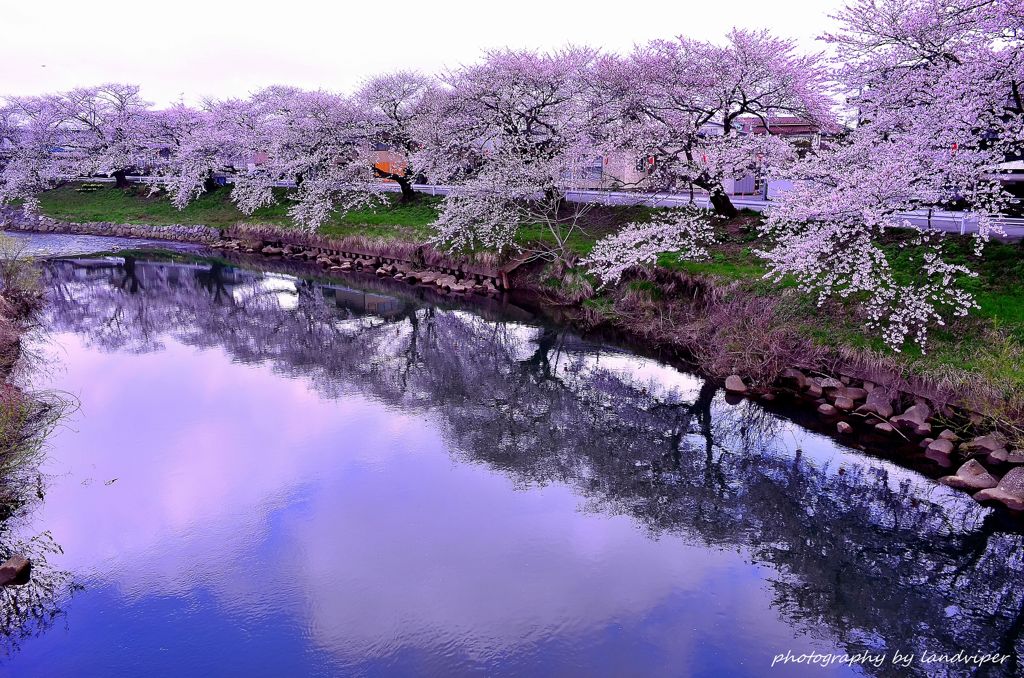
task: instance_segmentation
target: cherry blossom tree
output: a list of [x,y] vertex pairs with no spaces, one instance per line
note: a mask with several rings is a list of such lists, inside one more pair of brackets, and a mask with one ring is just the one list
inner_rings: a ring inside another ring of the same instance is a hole
[[[829,152],[811,155],[792,172],[798,183],[773,208],[762,230],[775,241],[763,254],[775,279],[789,274],[822,302],[831,297],[864,298],[870,326],[882,332],[887,343],[898,351],[911,336],[923,349],[929,326],[944,323],[946,317],[965,315],[976,303],[960,283],[971,271],[943,259],[944,237],[927,227],[917,229],[896,215],[909,210],[951,206],[980,221],[977,252],[996,228],[991,218],[1006,206],[1008,196],[999,182],[998,165],[1009,157],[1019,157],[1024,145],[1024,108],[1021,104],[1022,63],[1020,3],[971,0],[856,0],[838,15],[843,29],[825,38],[836,47],[836,72],[843,82],[855,128]],[[894,273],[890,255],[879,240],[892,227],[915,228],[916,274],[905,280]]]
[[428,97],[429,114],[419,123],[417,135],[423,142],[414,159],[436,181],[455,184],[437,219],[438,239],[452,247],[470,249],[481,246],[508,252],[516,247],[516,235],[522,228],[540,226],[552,247],[535,255],[561,257],[567,253],[567,244],[588,205],[565,202],[566,193],[584,182],[588,169],[599,159],[597,121],[592,104],[590,80],[595,53],[588,49],[571,48],[557,52],[501,51],[489,53],[481,63],[462,68],[444,78],[445,88]]
[[681,37],[671,41],[657,40],[639,47],[627,58],[609,56],[602,60],[598,80],[607,117],[613,143],[637,157],[653,155],[655,160],[644,189],[682,192],[694,185],[707,191],[714,211],[731,218],[736,212],[723,185],[727,178],[741,176],[754,168],[788,160],[790,145],[772,136],[750,137],[741,130],[742,121],[757,118],[768,131],[773,117],[796,116],[823,129],[834,125],[826,85],[826,74],[819,56],[798,54],[794,42],[774,37],[764,31],[732,30],[723,45]]
[[[638,156],[651,156],[656,160],[645,179],[645,190],[679,192],[697,186],[707,191],[713,210],[730,218],[738,214],[725,189],[726,179],[787,165],[797,158],[792,143],[769,134],[751,135],[741,123],[756,119],[770,132],[773,117],[792,115],[825,129],[833,126],[826,74],[817,55],[799,55],[792,41],[776,38],[767,33],[733,30],[722,45],[680,37],[673,41],[655,41],[637,48],[628,58],[609,56],[601,60],[596,80],[600,110],[606,119],[604,147]],[[632,224],[599,243],[584,263],[607,284],[618,280],[629,266],[653,262],[660,251],[676,251],[691,258],[707,256],[706,245],[714,238],[710,221],[696,212],[659,217],[651,224]]]
[[74,177],[107,174],[114,176],[118,187],[128,186],[127,172],[150,156],[152,150],[146,132],[145,119],[149,105],[140,98],[138,87],[132,85],[108,84],[96,87],[81,88],[58,94],[35,97],[14,97],[5,101],[2,114],[4,166],[0,178],[0,201],[24,200],[30,209],[36,207],[36,194]]
[[101,173],[114,176],[118,188],[127,187],[127,172],[152,152],[145,131],[145,119],[149,104],[141,98],[138,86],[112,83],[96,87],[78,88],[52,97],[51,102],[60,115],[61,150],[66,156],[67,164],[73,171],[72,176],[88,176]]
[[367,110],[355,99],[321,91],[306,91],[285,87],[270,87],[243,101],[233,100],[214,104],[210,109],[215,122],[199,140],[196,149],[200,158],[207,159],[206,149],[229,147],[235,169],[232,198],[245,214],[278,201],[274,188],[293,181],[297,188],[288,196],[290,217],[305,227],[315,229],[334,211],[345,211],[364,205],[381,203],[387,196],[373,170],[372,147]]
[[60,167],[60,156],[54,153],[61,141],[59,112],[48,97],[17,97],[8,99],[0,110],[0,205],[16,200],[22,200],[29,211],[35,211],[38,206],[37,194],[51,187],[65,170]]
[[214,173],[224,165],[226,153],[232,142],[230,136],[220,133],[223,129],[218,123],[217,115],[211,108],[195,109],[181,104],[153,112],[147,118],[148,135],[153,145],[160,151],[159,158],[152,171],[165,180],[162,186],[166,189],[174,205],[181,209],[204,193],[216,189]]
[[416,194],[412,187],[415,174],[412,160],[420,145],[416,138],[416,129],[427,110],[425,102],[434,86],[433,79],[407,70],[371,78],[357,92],[356,99],[364,108],[367,121],[366,131],[372,148],[384,148],[404,156],[404,166],[383,168],[377,163],[372,163],[373,170],[377,177],[397,182],[401,190],[403,203],[415,200]]

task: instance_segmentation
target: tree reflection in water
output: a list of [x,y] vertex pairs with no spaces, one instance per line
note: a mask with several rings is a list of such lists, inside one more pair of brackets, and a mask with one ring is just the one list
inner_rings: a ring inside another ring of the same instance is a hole
[[15,554],[30,558],[32,565],[30,579],[25,583],[0,587],[0,659],[10,656],[20,648],[22,641],[43,634],[64,617],[66,603],[68,596],[81,587],[72,581],[71,573],[51,566],[48,558],[61,550],[47,531],[24,541],[11,535],[12,521],[16,522],[16,518],[7,517],[0,524],[0,563]]
[[[701,544],[743,549],[778,572],[773,584],[775,608],[787,621],[811,633],[831,637],[852,651],[948,652],[963,649],[1012,654],[994,676],[1022,670],[1024,595],[1019,584],[1024,566],[1022,535],[967,498],[893,465],[852,456],[839,468],[785,448],[781,435],[791,424],[749,402],[727,406],[713,383],[676,376],[676,385],[644,380],[653,363],[554,328],[509,321],[484,307],[473,312],[420,303],[408,292],[375,280],[330,284],[206,263],[169,263],[130,260],[53,261],[45,270],[50,328],[82,334],[95,346],[119,351],[154,352],[168,335],[195,347],[219,347],[240,362],[271,362],[280,371],[309,380],[327,398],[356,388],[389,404],[441,411],[451,449],[464,462],[488,465],[525,487],[561,481],[575,487],[589,510],[632,516],[655,537],[669,532]],[[915,665],[912,670],[961,675],[964,666]]]

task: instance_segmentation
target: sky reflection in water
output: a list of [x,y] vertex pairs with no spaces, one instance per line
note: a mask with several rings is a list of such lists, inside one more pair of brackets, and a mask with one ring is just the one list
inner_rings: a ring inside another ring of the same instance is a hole
[[[384,289],[326,288],[279,276],[140,263],[89,268],[62,262],[49,266],[51,351],[59,363],[50,384],[79,396],[82,409],[51,439],[48,492],[27,529],[50,530],[66,554],[56,562],[86,586],[72,598],[66,620],[26,643],[2,668],[21,675],[369,674],[764,675],[777,652],[979,647],[1019,647],[1020,537],[993,530],[987,511],[915,474],[837,447],[751,405],[727,406],[712,386],[659,364],[583,341],[569,334],[420,304]],[[790,668],[778,675],[842,675],[846,669]],[[953,602],[965,613],[944,613]]]

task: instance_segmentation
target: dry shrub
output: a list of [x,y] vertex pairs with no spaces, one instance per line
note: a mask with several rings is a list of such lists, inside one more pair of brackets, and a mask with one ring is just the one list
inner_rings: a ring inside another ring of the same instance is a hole
[[0,314],[6,318],[18,318],[26,316],[38,308],[42,300],[42,291],[40,283],[40,272],[30,257],[24,256],[22,242],[7,236],[0,235],[0,290],[4,301]]
[[[20,340],[21,330],[16,322],[8,316],[0,315],[0,378],[6,378],[12,370],[20,355]],[[3,305],[7,305],[5,299]]]
[[756,383],[767,384],[773,382],[784,369],[805,361],[818,362],[818,352],[806,338],[802,337],[793,329],[795,320],[787,304],[779,299],[733,293],[708,307],[708,312],[698,325],[697,341],[693,349],[694,355],[703,369],[716,376],[739,374]]
[[[734,284],[721,285],[707,278],[656,268],[633,269],[615,288],[581,308],[579,320],[590,326],[608,324],[653,346],[681,354],[697,363],[701,370],[713,376],[740,374],[753,382],[768,385],[785,369],[808,359],[818,360],[817,352],[810,343],[796,332],[794,314],[784,299],[759,297],[747,294]],[[566,302],[574,302],[574,297],[566,292],[565,274],[556,289]]]
[[576,305],[594,296],[595,288],[589,276],[582,268],[562,259],[547,262],[541,269],[538,277],[539,283],[550,303]]

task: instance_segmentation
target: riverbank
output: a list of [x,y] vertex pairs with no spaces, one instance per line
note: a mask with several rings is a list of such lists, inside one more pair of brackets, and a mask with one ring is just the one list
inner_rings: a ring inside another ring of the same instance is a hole
[[42,292],[38,283],[38,272],[28,260],[21,258],[14,243],[0,236],[0,521],[11,516],[33,495],[36,489],[33,473],[43,439],[60,415],[59,403],[40,394],[28,393],[14,377],[16,370],[22,368],[26,359],[22,346],[23,336],[29,331],[42,304]]
[[[959,471],[945,482],[976,492],[990,492],[1002,477],[1016,483],[1016,469],[1024,465],[1021,400],[1022,368],[1020,337],[1024,332],[1024,299],[1018,305],[1024,261],[1018,246],[993,244],[986,259],[970,262],[980,274],[973,287],[982,307],[978,314],[933,335],[933,351],[926,355],[911,349],[899,356],[887,351],[858,329],[855,301],[818,308],[786,281],[769,286],[752,251],[757,245],[755,215],[716,224],[719,242],[709,261],[694,263],[663,255],[657,267],[634,272],[615,287],[596,291],[592,280],[575,269],[499,260],[491,256],[455,257],[413,240],[403,224],[395,223],[388,237],[304,233],[280,224],[244,225],[221,222],[218,227],[172,224],[65,223],[48,215],[36,225],[41,230],[164,238],[207,243],[222,250],[311,262],[330,273],[362,270],[456,294],[499,294],[510,289],[532,294],[557,318],[587,330],[605,328],[688,362],[701,372],[721,379],[731,393],[762,399],[794,398],[816,412],[839,436],[890,440],[893,447],[915,447],[941,467]],[[570,243],[577,254],[584,254],[597,236],[638,213],[621,214],[611,208],[594,211],[589,230]],[[997,501],[1014,510],[1024,509],[1024,493],[1016,489],[1004,496],[979,495],[979,501]],[[378,229],[402,211],[394,205],[375,214]],[[58,203],[80,202],[75,213],[83,213],[92,193],[76,199],[65,190]],[[968,259],[968,245],[953,237],[949,242]],[[123,194],[98,201],[131,201],[137,199]],[[13,224],[8,214],[7,224],[32,230],[32,224]]]

